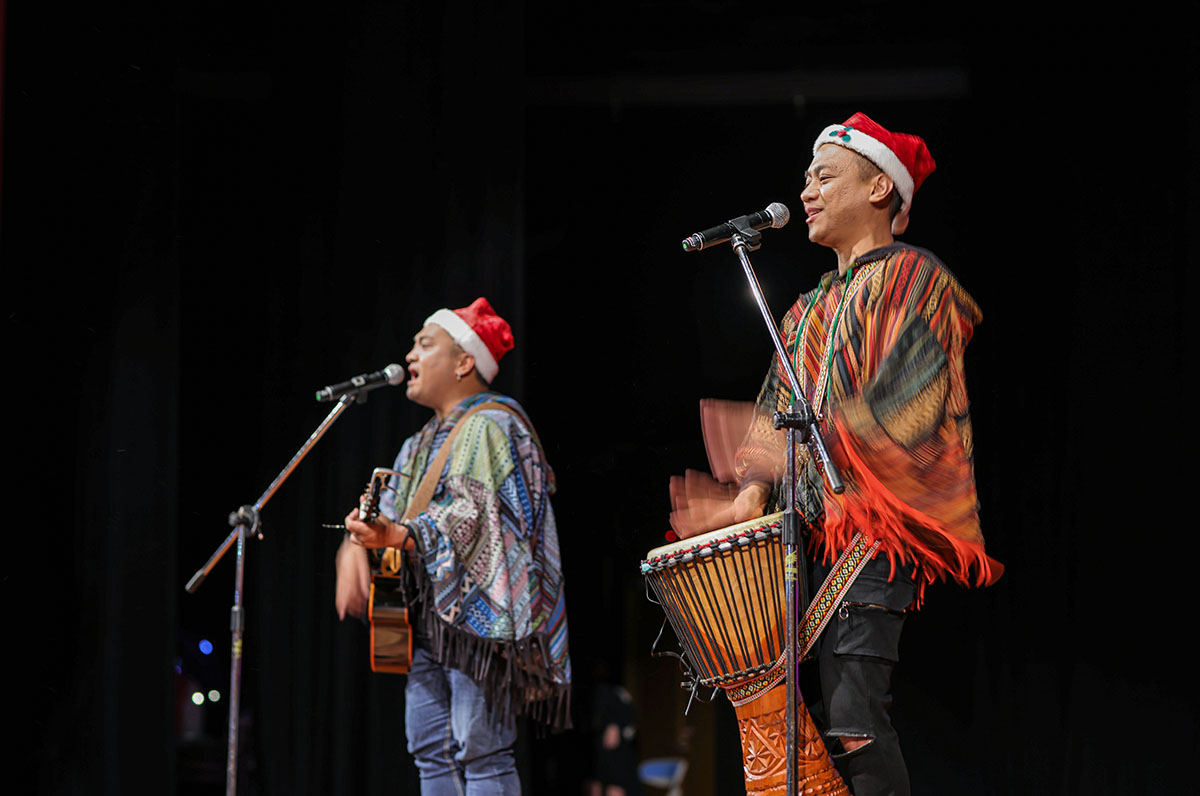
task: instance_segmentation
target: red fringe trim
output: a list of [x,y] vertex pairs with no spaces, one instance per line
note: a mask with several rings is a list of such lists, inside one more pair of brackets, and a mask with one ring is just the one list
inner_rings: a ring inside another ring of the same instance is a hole
[[832,560],[849,545],[855,533],[861,531],[869,544],[881,540],[881,551],[888,556],[894,576],[897,566],[912,563],[918,592],[917,607],[921,603],[926,585],[937,579],[949,579],[966,586],[986,586],[994,584],[1003,574],[1004,566],[986,554],[982,541],[966,540],[956,536],[940,521],[904,503],[875,476],[858,454],[852,440],[839,425],[836,432],[854,477],[844,479],[855,484],[841,496],[827,492],[828,502],[823,528],[822,551],[827,560]]

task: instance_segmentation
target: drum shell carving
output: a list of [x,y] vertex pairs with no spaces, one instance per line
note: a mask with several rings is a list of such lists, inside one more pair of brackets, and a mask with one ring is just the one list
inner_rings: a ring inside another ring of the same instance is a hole
[[[784,602],[782,531],[782,512],[651,550],[641,565],[642,571],[661,604],[702,685],[721,687],[735,705],[741,742],[747,796],[785,796],[787,763],[785,686],[783,682]],[[816,796],[849,796],[849,790],[837,772],[802,700],[796,705],[796,784],[800,793]]]

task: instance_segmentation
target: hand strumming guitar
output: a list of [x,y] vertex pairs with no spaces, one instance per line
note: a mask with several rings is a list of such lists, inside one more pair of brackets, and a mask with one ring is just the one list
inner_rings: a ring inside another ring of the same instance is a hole
[[370,587],[370,565],[366,549],[351,542],[348,535],[340,546],[335,559],[336,573],[335,604],[339,619],[344,619],[347,614],[359,617],[365,616]]

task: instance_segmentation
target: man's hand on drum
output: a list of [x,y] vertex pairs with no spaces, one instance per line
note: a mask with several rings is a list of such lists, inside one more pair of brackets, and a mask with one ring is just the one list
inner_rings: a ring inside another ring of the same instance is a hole
[[734,520],[734,505],[733,498],[736,485],[720,483],[706,473],[694,470],[687,470],[684,476],[672,476],[669,485],[672,507],[670,525],[680,539],[686,538],[733,524]]
[[742,522],[763,516],[766,503],[770,495],[770,486],[762,482],[751,481],[745,484],[734,499],[733,504],[734,523]]
[[376,517],[369,521],[363,521],[360,517],[359,507],[355,507],[346,515],[345,526],[350,535],[350,541],[359,546],[370,549],[389,547],[401,547],[405,542],[408,535],[406,527],[397,523],[382,515]]

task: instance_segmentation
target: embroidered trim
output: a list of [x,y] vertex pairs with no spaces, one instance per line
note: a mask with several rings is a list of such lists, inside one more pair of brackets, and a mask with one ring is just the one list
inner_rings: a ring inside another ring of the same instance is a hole
[[780,657],[766,673],[749,681],[727,689],[727,698],[736,707],[752,701],[760,697],[781,681],[785,675],[784,658]]
[[[819,418],[824,404],[832,354],[832,345],[837,329],[846,307],[864,283],[885,261],[880,259],[857,269],[849,285],[845,290],[829,326],[818,376],[813,392],[812,402],[814,414]],[[796,349],[792,356],[803,388],[803,355],[807,345],[807,326],[810,319],[810,313],[806,313],[801,326]]]
[[803,650],[799,656],[802,661],[834,614],[851,585],[861,571],[872,558],[881,545],[881,540],[876,540],[868,549],[861,533],[856,533],[850,544],[843,552],[808,609],[798,629],[797,647]]
[[[856,533],[851,543],[839,558],[806,611],[798,627],[797,646],[799,661],[807,657],[820,634],[836,612],[849,588],[880,546],[881,542],[877,540],[868,549],[861,533]],[[727,689],[727,698],[736,708],[760,697],[777,684],[786,674],[784,663],[785,655],[781,657],[762,675]]]

